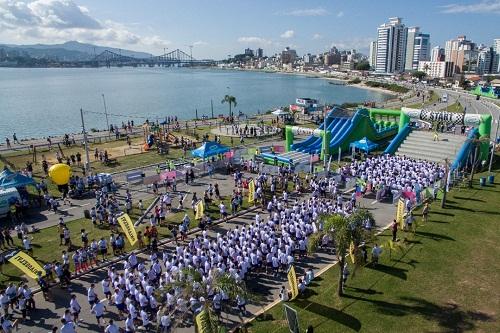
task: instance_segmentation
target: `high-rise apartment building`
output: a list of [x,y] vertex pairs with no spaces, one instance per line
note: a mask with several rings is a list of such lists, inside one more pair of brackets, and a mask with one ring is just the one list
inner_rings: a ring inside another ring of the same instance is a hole
[[405,59],[405,70],[409,71],[413,70],[413,60],[414,52],[415,38],[419,33],[419,27],[409,27],[407,30],[406,54]]
[[434,62],[445,61],[445,53],[444,48],[439,47],[441,46],[437,46],[433,48],[432,47],[431,56],[431,61]]
[[466,39],[466,36],[458,36],[457,39],[450,40],[446,42],[445,49],[445,60],[450,61],[454,63],[454,73],[470,72],[474,72],[476,70],[477,56],[477,52],[475,43]]
[[285,50],[283,50],[281,54],[281,58],[282,64],[293,64],[297,57],[297,54],[295,50],[291,49],[288,47],[286,47]]
[[[494,39],[493,48],[496,53],[500,58],[500,38],[496,39]],[[499,60],[499,65],[497,67],[497,73],[500,73],[500,62]]]
[[252,49],[248,48],[247,47],[244,51],[245,56],[252,57],[254,56],[254,51]]
[[419,31],[419,27],[412,27],[407,30],[406,56],[405,59],[405,70],[410,71],[418,69],[418,65],[419,61],[428,61],[430,58],[430,34],[424,34]]
[[371,68],[373,69],[375,68],[377,52],[377,41],[372,41],[371,43],[370,41],[369,54],[369,63]]
[[378,29],[375,71],[381,73],[399,73],[404,71],[405,67],[405,58],[407,29],[401,22],[401,18],[395,17],[389,19],[389,23],[382,24]]
[[477,58],[477,74],[493,74],[498,73],[499,59],[499,55],[493,47],[484,47],[478,51]]
[[263,50],[262,48],[258,48],[256,51],[256,54],[257,58],[263,58]]

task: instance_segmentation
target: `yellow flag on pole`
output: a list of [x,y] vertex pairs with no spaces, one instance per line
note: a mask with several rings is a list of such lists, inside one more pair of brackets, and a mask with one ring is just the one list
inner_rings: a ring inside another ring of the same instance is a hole
[[202,310],[201,312],[196,315],[195,320],[197,328],[198,333],[204,333],[205,331],[205,326],[203,325],[204,319],[204,318],[206,315],[206,314],[205,310]]
[[355,251],[355,246],[352,240],[349,247],[349,253],[351,260],[354,265],[355,261],[355,256],[354,249]]
[[20,251],[11,256],[8,261],[21,270],[29,277],[35,279],[38,277],[38,273],[40,272],[42,276],[45,275],[45,271],[43,269],[32,257],[25,253]]
[[195,208],[196,212],[195,217],[195,219],[201,219],[203,217],[204,213],[204,205],[203,200],[199,200],[196,205]]
[[396,216],[396,220],[398,224],[399,222],[400,228],[402,231],[404,228],[404,215],[405,203],[403,199],[401,197],[398,201]]
[[298,294],[298,288],[296,274],[295,270],[293,265],[292,265],[289,270],[287,275],[290,288],[291,292],[291,300],[293,300]]
[[248,201],[249,203],[253,203],[255,199],[254,197],[255,195],[255,186],[254,181],[255,180],[251,179],[248,184]]
[[128,214],[123,214],[116,219],[124,232],[127,238],[132,246],[138,241],[137,234],[134,225],[131,220]]

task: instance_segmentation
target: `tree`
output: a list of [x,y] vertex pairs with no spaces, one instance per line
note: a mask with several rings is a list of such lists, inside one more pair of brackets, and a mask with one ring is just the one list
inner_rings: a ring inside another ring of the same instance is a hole
[[237,104],[236,98],[233,96],[229,95],[225,95],[223,100],[221,102],[222,104],[227,103],[229,104],[229,116],[232,117],[232,106],[234,106],[234,108]]
[[363,209],[357,211],[349,216],[345,216],[337,214],[331,215],[325,215],[320,218],[323,223],[323,230],[309,239],[309,251],[314,252],[322,238],[326,233],[334,242],[338,263],[339,271],[338,296],[342,297],[344,292],[343,279],[343,270],[346,263],[346,259],[352,243],[352,254],[355,259],[355,264],[359,266],[361,259],[359,247],[361,243],[371,240],[373,236],[371,232],[365,229],[364,225],[367,220],[371,221],[373,226],[374,220],[373,215],[368,211]]
[[368,61],[364,60],[357,63],[355,69],[358,70],[368,70],[370,69],[370,65]]
[[467,79],[466,81],[465,76],[463,72],[460,76],[459,83],[459,87],[460,87],[464,89],[466,89],[468,84],[467,83]]
[[420,81],[427,76],[426,72],[420,71],[416,71],[412,73],[412,76],[416,78]]
[[[186,268],[181,270],[176,281],[165,285],[161,289],[156,292],[155,296],[160,304],[164,304],[164,296],[167,292],[176,290],[176,299],[181,298],[188,302],[191,296],[198,298],[202,297],[205,301],[201,306],[201,322],[203,326],[203,332],[212,333],[219,333],[223,327],[213,307],[207,290],[211,289],[216,292],[223,291],[233,301],[238,295],[248,301],[255,299],[254,295],[247,291],[245,284],[237,280],[227,272],[223,273],[214,268],[210,273],[210,282],[203,278],[199,271],[192,268]],[[188,306],[186,306],[185,311],[181,311],[180,317],[181,319],[191,314]],[[180,309],[176,308],[173,312],[178,314]],[[176,326],[182,322],[175,322],[173,326]]]

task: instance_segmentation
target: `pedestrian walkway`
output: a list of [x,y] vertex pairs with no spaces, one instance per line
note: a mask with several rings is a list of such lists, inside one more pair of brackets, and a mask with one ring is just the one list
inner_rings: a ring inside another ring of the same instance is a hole
[[[70,295],[75,294],[78,301],[82,306],[80,317],[82,321],[79,326],[78,333],[95,332],[99,331],[95,317],[91,312],[87,300],[87,290],[91,283],[96,283],[97,296],[102,300],[104,296],[98,284],[106,275],[106,269],[99,269],[72,281],[71,290],[67,290],[56,287],[51,288],[52,300],[48,302],[44,300],[41,293],[37,293],[34,297],[38,309],[31,312],[28,320],[20,324],[19,331],[26,332],[40,333],[50,331],[54,325],[60,327],[60,319],[69,304]],[[242,318],[233,313],[222,313],[222,322],[229,327],[233,327],[244,320],[249,318],[277,300],[281,285],[286,285],[287,281],[286,275],[282,274],[276,277],[268,274],[258,273],[252,275],[252,282],[248,284],[249,290],[263,295],[258,303],[247,304],[247,314]],[[300,259],[296,264],[297,276],[302,276],[306,268],[313,268],[316,277],[319,272],[323,271],[335,263],[336,257],[330,253],[322,251],[314,255]],[[395,209],[392,205],[375,202],[370,202],[371,200],[361,198],[359,202],[360,206],[365,207],[371,210],[380,228],[388,227]],[[255,222],[255,212],[248,212],[242,215],[212,227],[207,234],[213,240],[218,232],[223,234],[228,230]],[[123,327],[123,322],[119,320],[116,308],[110,305],[107,300],[103,301],[108,311],[103,315],[106,322],[113,318],[119,326]],[[160,247],[161,252],[164,248],[171,253],[174,249],[175,243],[169,242]],[[176,328],[176,332],[193,332],[193,327]],[[148,260],[149,253],[141,253],[138,260]],[[121,263],[113,265],[118,269],[122,269]],[[188,241],[194,238],[196,234],[188,236]],[[17,312],[14,317],[20,317]]]

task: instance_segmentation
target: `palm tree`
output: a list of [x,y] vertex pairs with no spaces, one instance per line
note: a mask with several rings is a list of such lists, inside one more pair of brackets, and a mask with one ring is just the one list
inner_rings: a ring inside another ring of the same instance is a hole
[[361,262],[361,252],[359,247],[361,243],[371,240],[373,235],[371,231],[367,231],[364,227],[366,220],[374,221],[373,215],[367,210],[362,209],[357,211],[349,216],[345,216],[337,214],[320,216],[320,218],[323,223],[323,231],[320,231],[315,237],[311,237],[309,251],[314,252],[322,237],[326,234],[334,241],[338,263],[339,271],[338,296],[343,296],[343,270],[346,263],[346,258],[350,250],[355,259],[356,268]]
[[[210,282],[203,278],[199,271],[192,268],[187,268],[181,270],[176,281],[172,283],[165,285],[155,293],[159,303],[163,303],[165,293],[175,290],[177,299],[182,297],[187,302],[191,296],[198,298],[202,297],[206,301],[201,305],[200,318],[200,323],[203,327],[203,332],[212,333],[219,333],[223,327],[218,316],[215,312],[209,298],[208,291],[210,289],[216,292],[221,291],[228,296],[230,300],[234,300],[238,295],[246,300],[254,300],[256,296],[248,292],[244,283],[238,281],[228,273],[222,273],[215,269],[210,272]],[[174,309],[173,314],[177,313],[180,318],[185,318],[193,314],[187,306],[184,310]],[[181,324],[183,320],[174,322],[174,326]]]
[[234,106],[234,108],[237,104],[236,98],[233,96],[229,95],[225,95],[223,100],[221,102],[222,104],[227,103],[229,104],[229,115],[231,118],[232,114],[232,106]]

